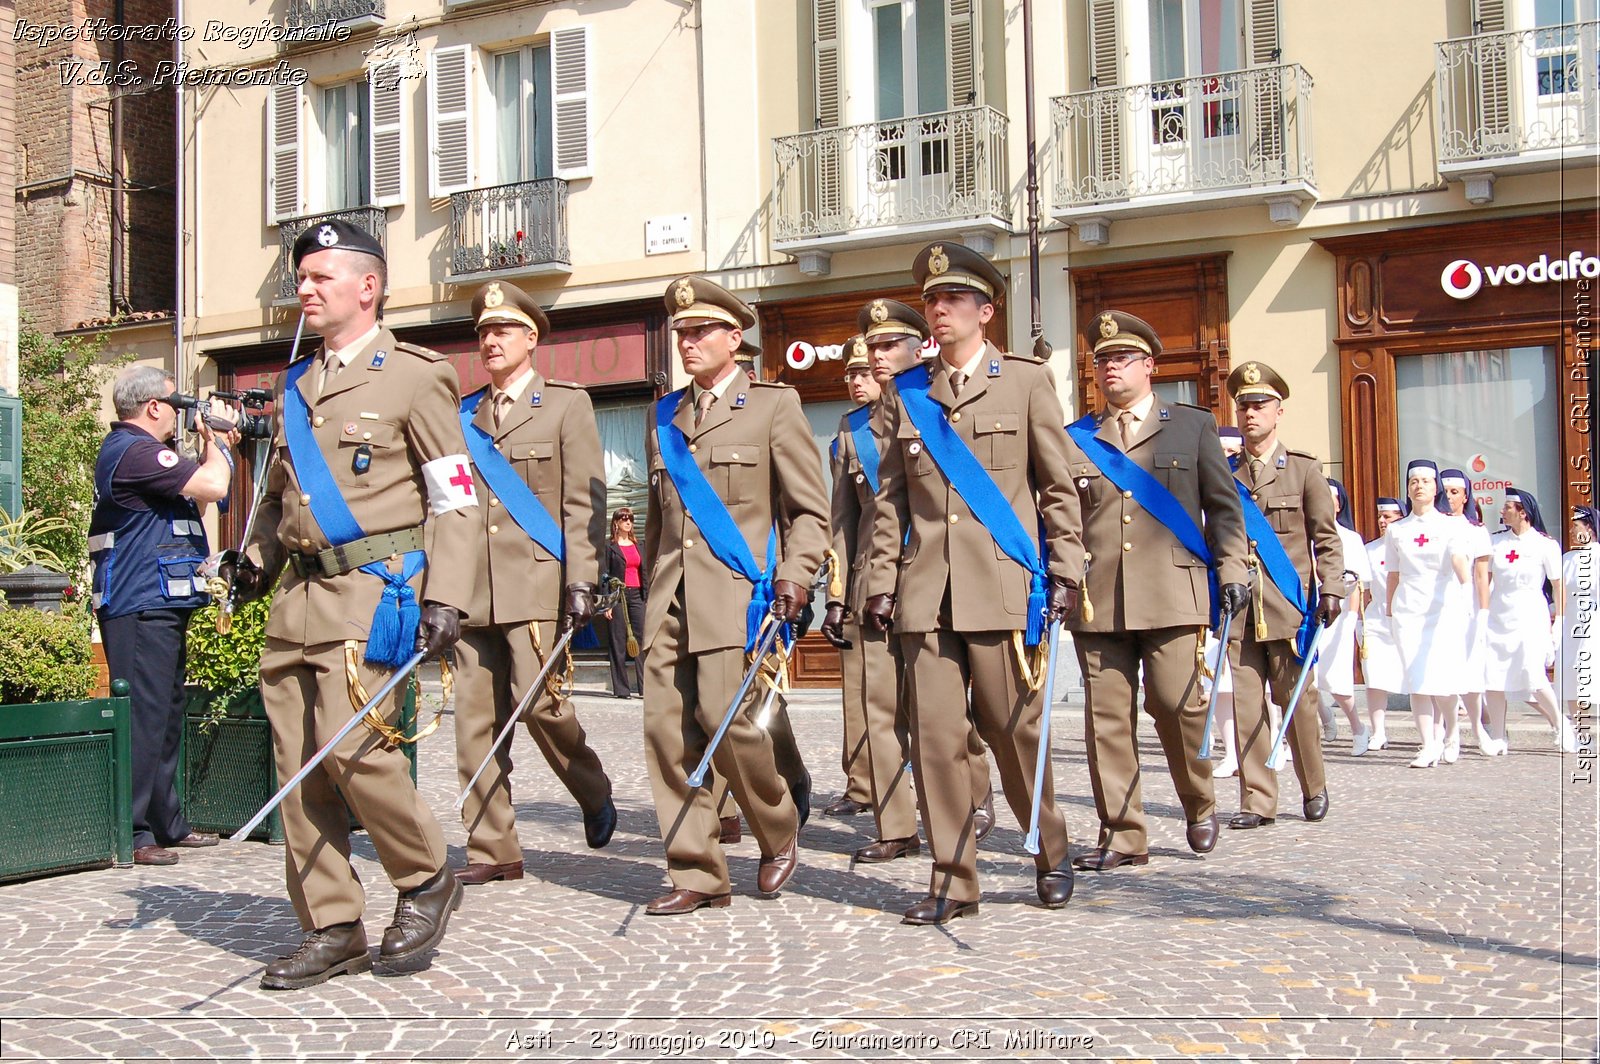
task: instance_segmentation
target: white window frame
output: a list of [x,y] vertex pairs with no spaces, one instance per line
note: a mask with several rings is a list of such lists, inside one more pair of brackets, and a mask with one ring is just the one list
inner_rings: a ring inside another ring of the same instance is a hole
[[[519,46],[484,53],[483,78],[486,88],[480,113],[481,128],[493,131],[480,139],[484,142],[479,157],[480,173],[493,176],[485,184],[502,184],[556,177],[555,156],[554,59],[551,39],[546,37]],[[550,142],[549,173],[533,173],[532,146],[524,142],[522,163],[528,173],[520,178],[506,176],[500,169],[499,81],[495,69],[501,57],[514,54],[519,56],[519,114],[524,136],[528,128],[527,111],[534,103],[534,81],[532,75],[535,51],[545,51],[551,66],[551,79],[547,98],[538,102],[539,111],[534,118],[548,134]]]
[[[330,172],[330,158],[329,131],[326,127],[327,94],[336,89],[346,89],[347,99],[368,100],[368,85],[365,74],[358,77],[316,85],[310,126],[311,136],[307,141],[305,176],[312,194],[303,198],[312,203],[312,212],[328,212],[372,206],[372,185],[370,168],[372,117],[369,110],[366,125],[366,142],[354,148],[346,147],[347,158],[353,154],[361,167],[368,168],[366,176],[367,194],[363,202],[339,204],[330,202],[328,183]],[[348,106],[344,112],[348,126],[352,113]]]

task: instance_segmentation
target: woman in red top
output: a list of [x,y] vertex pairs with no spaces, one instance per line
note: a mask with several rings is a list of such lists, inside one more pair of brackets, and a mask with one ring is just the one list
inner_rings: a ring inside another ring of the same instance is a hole
[[[641,549],[634,535],[635,522],[632,511],[623,506],[612,517],[602,577],[603,586],[610,588],[613,578],[623,583],[623,600],[614,608],[604,613],[610,622],[608,649],[611,671],[611,686],[614,697],[629,698],[635,690],[642,693],[642,651],[635,642],[643,627],[648,580]],[[629,656],[634,659],[634,684],[630,691],[625,664]]]

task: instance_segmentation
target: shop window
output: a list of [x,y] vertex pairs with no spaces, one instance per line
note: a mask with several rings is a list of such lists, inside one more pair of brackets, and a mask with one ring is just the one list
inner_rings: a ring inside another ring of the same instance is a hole
[[1532,491],[1549,514],[1561,511],[1560,423],[1556,349],[1550,345],[1404,356],[1395,360],[1398,448],[1401,465],[1415,458],[1433,458],[1441,467],[1454,466],[1468,473],[1490,530],[1499,528],[1497,514],[1509,485]]
[[648,400],[596,404],[595,413],[605,465],[607,520],[619,507],[627,506],[637,515],[636,534],[642,542],[649,490],[648,473],[644,468],[645,440]]

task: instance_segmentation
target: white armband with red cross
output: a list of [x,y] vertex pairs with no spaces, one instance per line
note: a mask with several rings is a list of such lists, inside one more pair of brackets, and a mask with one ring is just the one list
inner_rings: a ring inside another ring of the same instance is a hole
[[425,463],[422,468],[428,492],[430,515],[437,515],[459,509],[478,506],[478,502],[474,488],[471,460],[464,454],[445,456]]

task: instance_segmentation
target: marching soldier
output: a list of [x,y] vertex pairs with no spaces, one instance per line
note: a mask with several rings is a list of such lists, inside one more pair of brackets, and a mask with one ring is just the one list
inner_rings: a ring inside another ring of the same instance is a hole
[[[927,926],[977,912],[979,898],[968,746],[968,711],[993,754],[1017,820],[1030,821],[1041,721],[1048,699],[1034,650],[1048,621],[1076,609],[1082,560],[1078,503],[1070,488],[1061,410],[1049,369],[1030,359],[1004,355],[985,340],[984,330],[1005,290],[1004,277],[984,256],[958,244],[932,244],[919,253],[912,267],[941,356],[897,376],[895,399],[886,409],[887,448],[876,502],[864,613],[880,629],[894,628],[904,655],[918,801],[933,858],[929,895],[906,910],[903,922]],[[1040,805],[1040,853],[1035,857],[1037,896],[1049,909],[1067,905],[1074,887],[1064,820],[1055,803],[1047,756]]]
[[[398,341],[378,320],[387,276],[381,245],[355,226],[336,219],[306,229],[292,247],[305,323],[324,338],[318,353],[293,362],[279,383],[280,430],[257,526],[234,580],[241,599],[259,597],[284,578],[272,603],[261,664],[261,693],[273,733],[277,775],[285,780],[299,770],[410,653],[413,645],[430,656],[455,643],[477,573],[474,564],[482,523],[459,419],[458,377],[440,354]],[[375,730],[355,729],[281,804],[288,894],[308,938],[294,954],[267,965],[263,989],[294,989],[372,967],[363,926],[364,890],[350,862],[350,812],[359,818],[399,895],[393,922],[383,936],[380,959],[391,970],[413,969],[442,940],[450,913],[461,901],[462,887],[449,872],[441,827],[415,790],[404,754]],[[420,625],[409,633],[403,617],[420,603]],[[391,721],[401,710],[398,688],[384,713]]]
[[[550,326],[541,306],[513,284],[496,281],[482,287],[471,302],[483,361],[492,383],[466,398],[461,409],[474,475],[474,492],[487,507],[478,592],[458,650],[460,673],[455,721],[458,776],[463,787],[472,778],[510,714],[540,672],[561,631],[586,625],[593,613],[598,572],[597,546],[605,513],[604,459],[589,395],[578,385],[548,380],[533,367],[533,351]],[[607,844],[617,823],[610,782],[571,706],[562,704],[548,680],[526,713],[527,728],[554,772],[580,805],[588,847],[599,848]],[[510,794],[510,742],[497,749],[495,763],[477,779],[461,811],[468,836],[467,865],[454,873],[466,885],[522,878],[524,865]]]
[[[1297,708],[1287,703],[1317,632],[1337,618],[1345,590],[1343,552],[1328,484],[1314,455],[1286,449],[1277,436],[1289,388],[1278,373],[1264,363],[1252,360],[1236,368],[1226,381],[1245,440],[1243,452],[1231,460],[1236,480],[1248,491],[1241,494],[1246,532],[1257,575],[1252,600],[1240,618],[1243,637],[1230,647],[1239,753],[1240,812],[1229,820],[1230,829],[1250,829],[1274,823],[1277,807],[1277,773],[1266,764],[1274,737],[1267,696],[1293,714],[1287,738],[1303,794],[1303,811],[1307,821],[1322,821],[1329,810],[1314,683],[1307,683]],[[1320,586],[1314,596],[1306,591],[1314,574]]]
[[[1076,859],[1078,868],[1099,872],[1149,862],[1137,750],[1139,687],[1142,666],[1146,709],[1152,715],[1185,816],[1187,845],[1196,853],[1212,851],[1218,831],[1210,761],[1197,760],[1205,713],[1198,696],[1201,654],[1214,603],[1233,614],[1247,603],[1245,544],[1240,505],[1210,412],[1157,399],[1150,381],[1162,344],[1149,324],[1129,314],[1107,310],[1092,319],[1095,382],[1108,407],[1069,426],[1072,482],[1082,503],[1086,576],[1082,609],[1069,618],[1085,684],[1085,724],[1090,776],[1101,826],[1096,849]],[[1222,585],[1214,600],[1213,579]]]
[[[704,278],[682,277],[669,285],[665,297],[682,364],[694,382],[660,400],[653,409],[646,441],[651,481],[645,553],[653,572],[643,638],[646,649],[644,726],[647,766],[674,889],[649,903],[647,914],[674,915],[730,904],[731,886],[721,846],[715,796],[708,788],[690,788],[687,778],[706,750],[746,672],[746,657],[764,622],[798,620],[809,599],[808,585],[827,549],[826,499],[817,452],[797,396],[786,386],[752,381],[734,365],[734,352],[755,319],[748,305]],[[773,763],[773,742],[740,708],[713,756],[718,776],[727,781],[761,848],[757,888],[766,895],[778,891],[796,867],[799,818],[794,801]]]

